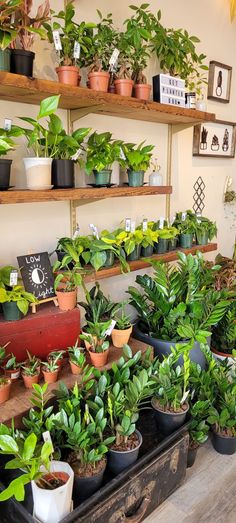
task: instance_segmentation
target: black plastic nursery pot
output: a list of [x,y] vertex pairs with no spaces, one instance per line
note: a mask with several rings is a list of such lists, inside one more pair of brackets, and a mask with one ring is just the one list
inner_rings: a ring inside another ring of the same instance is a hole
[[1,50],[0,48],[0,71],[10,71],[10,59],[11,53],[10,49]]
[[140,448],[142,444],[143,440],[141,433],[137,429],[135,432],[138,437],[139,441],[138,446],[131,450],[123,451],[119,451],[110,449],[108,453],[108,465],[109,469],[113,472],[113,474],[117,475],[125,469],[130,466],[137,461]]
[[53,159],[52,164],[52,185],[54,185],[54,188],[62,188],[60,189],[74,188],[75,183],[74,178],[74,161],[69,159]]
[[180,233],[180,247],[185,249],[192,248],[193,244],[193,234],[182,233],[181,235]]
[[168,242],[168,251],[173,251],[177,249],[178,239],[179,238],[171,238],[173,239],[169,239]]
[[236,436],[234,437],[225,436],[218,433],[213,430],[212,433],[212,443],[214,448],[218,453],[227,455],[231,455],[235,453],[236,453]]
[[114,264],[115,260],[115,256],[113,251],[109,251],[107,250],[105,251],[106,253],[106,260],[103,266],[104,267],[109,268],[107,267],[112,267]]
[[128,175],[128,185],[132,187],[138,187],[143,186],[144,180],[144,172],[143,170],[139,171],[133,171],[129,170],[127,171]]
[[165,412],[159,408],[156,402],[155,398],[152,398],[151,403],[153,410],[154,408],[154,412],[157,428],[165,435],[169,435],[175,431],[185,423],[186,417],[189,409],[189,405],[184,411],[178,412]]
[[198,448],[200,447],[193,448],[189,447],[187,457],[187,468],[191,468],[194,464],[197,456]]
[[22,314],[18,307],[16,302],[6,302],[2,304],[3,312],[4,319],[7,321],[14,321],[19,320],[22,318]]
[[98,171],[94,171],[95,183],[95,185],[99,186],[110,185],[111,181],[111,175],[112,171],[110,170],[104,170],[97,172]]
[[196,241],[197,245],[207,245],[208,243],[208,233],[206,232],[201,232],[203,233],[198,233],[196,236]]
[[163,238],[159,238],[158,241],[158,243],[155,243],[154,248],[154,252],[157,254],[163,254],[167,252],[168,248],[168,244],[169,240]]
[[0,187],[1,189],[8,188],[10,184],[10,177],[12,160],[4,159],[0,159]]
[[141,250],[141,257],[149,257],[153,255],[154,247],[151,245],[150,245],[146,247],[142,247]]
[[95,492],[99,490],[102,484],[105,470],[105,466],[104,469],[97,474],[90,477],[81,477],[76,474],[75,473],[74,480],[73,494],[74,504],[75,508],[80,503],[84,501],[94,494]]
[[136,261],[140,259],[141,253],[141,245],[136,245],[134,250],[127,256],[127,261]]
[[35,56],[35,53],[21,49],[12,49],[11,53],[10,68],[11,73],[22,75],[29,77],[33,77],[33,64]]

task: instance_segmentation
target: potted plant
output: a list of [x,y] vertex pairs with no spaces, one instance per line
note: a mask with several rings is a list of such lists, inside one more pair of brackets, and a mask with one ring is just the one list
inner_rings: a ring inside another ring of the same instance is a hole
[[0,11],[1,30],[0,37],[0,70],[6,71],[10,71],[10,54],[11,52],[9,48],[10,45],[17,35],[17,31],[12,28],[11,20],[12,14],[14,14],[16,7],[20,5],[21,0],[6,0],[1,2]]
[[0,452],[6,455],[15,456],[7,463],[6,468],[13,469],[21,468],[22,474],[11,482],[7,488],[0,495],[0,501],[4,501],[12,497],[19,501],[23,501],[25,497],[25,486],[30,483],[32,487],[34,510],[34,517],[45,523],[58,523],[71,512],[72,494],[74,475],[73,471],[68,463],[57,461],[51,461],[50,458],[53,452],[53,448],[52,443],[48,441],[39,445],[35,434],[31,433],[23,442],[16,436],[11,436],[7,434],[0,435]]
[[89,48],[89,52],[85,64],[89,66],[88,81],[89,87],[97,91],[107,92],[110,78],[110,61],[112,53],[116,46],[117,37],[117,33],[113,26],[112,14],[108,14],[107,17],[103,17],[102,13],[98,10],[99,21],[96,26],[96,32],[93,30],[92,44]]
[[234,372],[229,379],[227,367],[223,368],[224,376],[222,376],[222,371],[217,365],[213,375],[217,382],[217,390],[215,400],[213,404],[209,409],[209,415],[206,421],[212,426],[212,442],[215,450],[221,454],[225,454],[230,455],[236,453],[236,415],[235,392],[236,383],[235,372]]
[[128,185],[134,187],[138,187],[143,186],[144,180],[144,175],[146,171],[150,165],[152,155],[151,152],[154,148],[153,144],[144,146],[144,142],[142,142],[138,145],[127,143],[123,143],[122,148],[126,161],[128,176]]
[[4,403],[4,402],[8,401],[8,400],[10,396],[11,383],[12,383],[11,379],[3,376],[0,376],[0,404]]
[[74,0],[70,0],[66,5],[64,10],[62,10],[57,14],[53,11],[52,13],[55,20],[51,23],[44,23],[45,29],[46,27],[48,39],[50,43],[54,43],[54,31],[59,32],[58,50],[56,46],[58,57],[59,65],[56,69],[59,82],[75,86],[79,86],[81,78],[80,73],[80,67],[84,65],[84,61],[92,44],[92,40],[91,29],[96,27],[96,24],[82,22],[79,24],[74,21],[75,12],[74,5]]
[[[128,343],[132,332],[132,325],[130,320],[130,316],[126,315],[125,308],[129,301],[130,300],[123,300],[121,303],[117,304],[117,307],[113,309],[111,316],[112,319],[116,322],[115,326],[112,330],[111,336],[113,345],[117,348],[121,348]],[[122,311],[118,315],[119,310]]]
[[196,231],[196,241],[198,245],[207,245],[209,240],[210,242],[217,234],[217,227],[215,222],[213,222],[207,218],[202,216],[197,218],[196,228],[195,233]]
[[86,341],[89,345],[88,349],[92,365],[96,368],[102,367],[107,364],[108,359],[109,355],[109,349],[110,343],[106,339],[110,333],[110,330],[112,326],[111,320],[106,322],[94,323],[88,321],[86,327],[86,332],[84,328],[83,331],[85,333],[80,335],[80,339]]
[[94,174],[95,180],[95,185],[99,186],[110,185],[111,179],[112,165],[114,161],[122,162],[121,157],[121,141],[112,139],[112,134],[109,132],[99,133],[95,132],[90,135],[87,143],[86,152],[87,157],[85,166],[86,174],[89,175]]
[[206,419],[208,415],[208,411],[210,403],[209,400],[197,400],[196,402],[190,405],[190,412],[191,420],[189,428],[189,446],[187,460],[187,467],[192,467],[195,461],[199,447],[206,442],[208,438],[209,426],[206,422]]
[[167,252],[169,250],[175,250],[177,245],[178,235],[178,230],[177,228],[172,226],[168,226],[167,222],[168,221],[164,220],[162,229],[160,226],[160,220],[157,220],[159,221],[153,223],[152,228],[154,231],[158,231],[158,240],[154,245],[154,252],[158,254],[163,254]]
[[46,39],[46,33],[42,26],[45,21],[49,18],[50,10],[49,0],[45,0],[38,8],[36,15],[32,17],[31,14],[32,2],[22,2],[16,5],[11,22],[12,28],[16,31],[17,35],[13,42],[11,44],[12,51],[11,52],[11,66],[10,68],[12,73],[33,77],[33,62],[35,57],[35,53],[29,50],[32,48],[36,33],[42,39]]
[[84,353],[78,344],[78,338],[76,342],[73,346],[72,346],[68,348],[69,354],[69,361],[71,369],[72,374],[76,375],[81,374],[81,373],[86,362],[86,357]]
[[[57,146],[53,147],[55,136],[54,127],[56,124],[55,113],[58,107],[60,95],[52,96],[41,101],[39,111],[36,119],[25,117],[20,117],[21,120],[28,123],[32,126],[32,129],[24,128],[20,128],[26,138],[29,149],[33,150],[35,156],[29,157],[23,159],[25,167],[26,173],[27,188],[33,190],[47,190],[52,188],[51,179],[51,171],[52,159],[57,150]],[[43,127],[41,120],[49,116],[49,120],[47,123],[47,127]]]
[[13,125],[10,131],[5,131],[4,129],[0,129],[0,189],[3,190],[8,190],[10,183],[10,178],[12,159],[2,158],[1,157],[5,157],[8,153],[14,149],[15,145],[14,140],[13,142],[12,137],[19,136],[21,133],[20,129],[19,132],[16,127]]
[[4,372],[7,377],[13,382],[17,381],[20,376],[20,372],[21,364],[17,362],[16,357],[13,353],[11,353],[7,355],[7,359],[4,365]]
[[106,231],[102,231],[100,239],[93,239],[90,245],[90,257],[89,262],[94,268],[97,272],[100,268],[107,267],[112,267],[115,262],[115,257],[119,260],[121,272],[129,272],[129,266],[125,259],[125,255],[124,251],[121,246],[117,244],[115,235]]
[[43,367],[42,368],[43,375],[44,377],[45,383],[54,383],[56,382],[58,378],[58,374],[60,369],[58,362],[58,361],[60,357],[59,355],[58,358],[52,359],[46,362],[42,362]]
[[185,212],[180,212],[176,214],[176,218],[173,224],[173,226],[177,228],[179,232],[179,243],[181,248],[187,249],[192,248],[193,244],[193,238],[196,231],[197,220],[196,215],[189,210]]
[[113,313],[113,309],[117,307],[118,304],[111,301],[110,298],[105,296],[100,287],[99,282],[95,282],[95,286],[94,286],[88,291],[84,284],[84,287],[83,285],[85,294],[86,302],[79,302],[79,305],[84,308],[85,312],[85,317],[86,321],[104,322],[109,320]]
[[236,364],[236,359],[235,361],[236,353],[236,305],[234,300],[225,315],[219,323],[213,328],[211,349],[213,353],[218,359],[222,360],[226,359],[230,364]]
[[37,363],[37,369],[39,374],[40,374],[41,366],[41,361],[35,354],[31,354],[27,349],[26,351],[27,355],[27,359],[25,360],[24,365],[26,367],[31,367],[33,366],[36,361]]
[[47,357],[47,361],[56,361],[60,369],[63,365],[64,359],[64,354],[67,352],[64,350],[53,350],[55,351],[50,351]]
[[74,309],[76,307],[77,299],[77,289],[82,283],[82,277],[80,273],[82,269],[80,264],[78,263],[74,265],[73,269],[69,269],[68,263],[69,263],[68,257],[69,256],[65,255],[62,262],[56,261],[53,267],[53,271],[56,272],[60,270],[64,271],[56,275],[54,286],[58,301],[59,307],[61,310],[65,311]]
[[141,243],[141,257],[148,257],[152,256],[154,250],[154,246],[156,245],[158,241],[159,231],[156,231],[149,227],[147,227],[147,229],[142,231],[143,237],[143,239]]
[[22,371],[21,373],[23,378],[24,384],[26,388],[32,388],[33,383],[38,383],[39,379],[40,372],[39,369],[39,361],[37,358],[29,360],[27,365],[22,365],[21,367]]
[[7,290],[3,288],[0,288],[0,303],[2,304],[3,310],[4,319],[7,321],[13,321],[20,320],[22,316],[28,314],[29,304],[33,303],[37,303],[38,301],[32,293],[26,292],[22,286],[16,285],[11,290]]
[[90,257],[90,247],[93,237],[91,236],[78,236],[73,239],[68,237],[64,237],[59,239],[55,251],[58,257],[58,261],[62,261],[65,255],[69,256],[68,261],[68,266],[71,270],[76,263],[80,263],[83,265],[89,263]]
[[116,233],[116,240],[118,244],[122,246],[127,256],[127,261],[135,261],[139,259],[141,255],[141,244],[143,240],[143,233],[141,230],[137,229],[133,232],[127,232],[121,229],[122,230],[119,229]]
[[135,48],[129,34],[128,29],[124,32],[120,32],[118,36],[117,48],[119,49],[119,54],[118,61],[117,65],[116,78],[114,82],[115,90],[116,94],[123,96],[132,96],[134,81],[132,78],[132,65],[135,53]]

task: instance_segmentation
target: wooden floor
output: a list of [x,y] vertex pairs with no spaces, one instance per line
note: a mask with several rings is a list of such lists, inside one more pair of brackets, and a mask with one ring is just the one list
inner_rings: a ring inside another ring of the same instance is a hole
[[236,454],[232,456],[224,456],[217,453],[212,447],[209,441],[205,446],[200,449],[197,458],[197,460],[192,468],[187,470],[187,475],[185,483],[156,510],[149,517],[145,519],[143,523],[236,523]]

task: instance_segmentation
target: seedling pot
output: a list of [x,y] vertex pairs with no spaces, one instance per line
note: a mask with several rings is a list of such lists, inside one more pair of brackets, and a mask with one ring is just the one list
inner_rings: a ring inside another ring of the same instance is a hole
[[127,256],[127,261],[135,261],[140,259],[141,251],[141,245],[136,245],[134,250]]
[[81,78],[79,74],[80,72],[79,68],[75,66],[61,66],[55,69],[58,76],[58,80],[60,83],[67,84],[73,86],[77,86],[80,84],[80,80]]
[[[53,490],[48,490],[38,487],[35,481],[31,481],[34,506],[34,517],[43,523],[58,523],[71,512],[72,492],[73,487],[74,473],[69,464],[58,461],[51,461],[51,472],[65,473],[65,479],[69,476],[69,478],[65,484]],[[64,479],[62,476],[61,479]]]
[[91,363],[94,367],[98,368],[102,367],[107,364],[108,359],[109,355],[109,349],[103,352],[97,353],[96,353],[89,350],[90,360],[91,358]]
[[12,49],[11,51],[10,68],[11,73],[22,75],[29,77],[33,77],[33,64],[35,56],[35,53],[31,51],[27,51],[22,49]]
[[30,158],[25,158],[23,159],[25,167],[26,175],[27,188],[33,190],[48,189],[52,189],[51,180],[51,176],[52,158],[42,158],[32,157]]
[[43,373],[45,383],[49,383],[48,384],[57,382],[58,377],[59,369],[56,370],[52,372],[44,371],[44,370],[42,371]]
[[29,376],[22,373],[22,375],[25,387],[29,389],[32,388],[33,384],[38,383],[39,379],[39,373],[33,376]]
[[168,242],[168,251],[173,251],[177,249],[178,238],[171,238],[173,239],[169,239]]
[[117,475],[125,469],[130,466],[137,461],[140,448],[142,444],[143,440],[141,433],[137,429],[135,432],[139,439],[139,443],[137,447],[131,450],[123,451],[118,451],[111,449],[108,452],[108,466],[111,471],[116,475]]
[[94,171],[95,183],[97,186],[104,185],[109,185],[111,181],[111,175],[112,171],[108,169],[107,170],[103,170],[98,172],[96,171]]
[[19,378],[20,376],[20,369],[6,369],[5,367],[4,371],[5,375],[10,379],[12,383],[16,382]]
[[196,241],[197,245],[207,245],[208,243],[208,233],[206,232],[201,232],[203,233],[198,233],[196,236]]
[[64,291],[59,291],[61,290],[56,291],[56,295],[58,300],[59,308],[63,311],[73,310],[76,306],[77,300],[77,291],[76,289],[68,292]]
[[167,252],[168,248],[168,244],[169,240],[163,238],[159,238],[158,241],[158,243],[155,243],[154,250],[155,253],[158,254],[163,254]]
[[199,447],[193,448],[189,447],[188,449],[187,460],[187,468],[191,468],[194,464],[197,456],[197,452]]
[[123,96],[127,96],[131,97],[133,89],[134,81],[130,79],[119,79],[114,81],[115,89],[116,94]]
[[81,502],[86,500],[100,488],[102,484],[105,470],[106,466],[105,465],[104,469],[97,474],[90,477],[83,477],[75,474],[74,479],[73,498],[76,506]]
[[100,72],[90,72],[88,76],[89,88],[98,91],[107,92],[108,90],[110,75],[108,72],[102,71],[98,71]]
[[114,265],[115,257],[114,253],[115,252],[106,250],[105,253],[106,251],[106,260],[103,266],[104,267],[112,267]]
[[6,49],[4,50],[0,50],[0,70],[3,71],[10,71],[10,59],[11,53],[10,49]]
[[150,245],[146,247],[142,247],[141,250],[141,257],[149,257],[153,255],[154,247],[151,245]]
[[9,378],[7,383],[6,384],[0,385],[0,404],[4,403],[4,402],[8,401],[8,400],[10,396],[11,382],[10,378]]
[[128,344],[132,331],[132,327],[133,329],[132,325],[130,328],[124,330],[114,329],[113,329],[111,334],[113,346],[117,348],[121,348],[124,346],[122,345]]
[[134,94],[135,98],[143,100],[150,100],[151,86],[150,84],[135,84],[134,87]]
[[68,363],[70,363],[71,371],[73,375],[78,375],[82,373],[82,367],[81,367],[77,365],[71,361]]
[[192,248],[193,244],[193,234],[191,233],[184,233],[180,234],[180,247],[185,249]]
[[143,170],[137,171],[128,170],[127,172],[128,174],[128,182],[129,186],[134,187],[139,187],[143,186],[144,180],[144,172]]
[[213,430],[212,433],[212,443],[214,448],[218,453],[227,455],[231,455],[235,453],[236,451],[236,435],[235,437],[231,437],[223,436]]
[[156,403],[155,398],[152,398],[151,403],[153,410],[154,408],[154,412],[157,428],[165,435],[169,435],[172,433],[184,424],[189,408],[189,405],[186,410],[182,412],[165,412],[159,409]]
[[74,161],[69,159],[53,159],[52,164],[52,177],[51,184],[54,185],[54,188],[73,188],[75,184],[74,179]]
[[12,160],[2,159],[0,159],[0,186],[1,188],[5,188],[9,187],[10,183],[10,177]]
[[4,319],[7,321],[16,321],[21,319],[22,318],[22,314],[18,307],[16,302],[6,302],[2,304],[3,312]]

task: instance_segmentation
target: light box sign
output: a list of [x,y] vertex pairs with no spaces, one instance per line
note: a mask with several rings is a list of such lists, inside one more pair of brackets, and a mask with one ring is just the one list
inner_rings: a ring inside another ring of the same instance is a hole
[[39,300],[50,298],[55,296],[54,287],[54,278],[52,268],[50,263],[49,256],[48,252],[43,252],[34,254],[19,256],[17,259],[25,289],[28,292],[30,292]]

